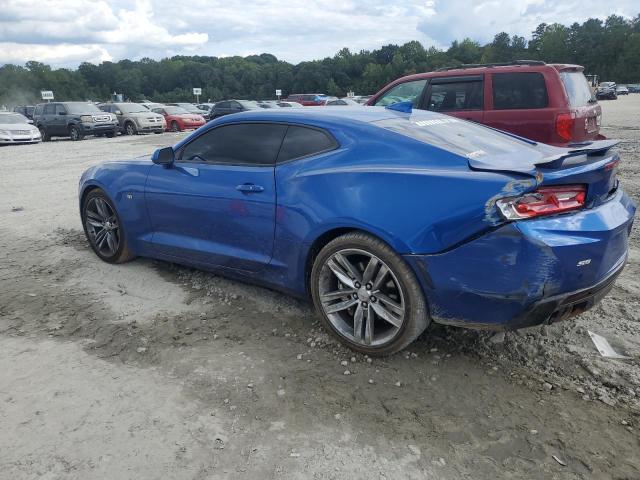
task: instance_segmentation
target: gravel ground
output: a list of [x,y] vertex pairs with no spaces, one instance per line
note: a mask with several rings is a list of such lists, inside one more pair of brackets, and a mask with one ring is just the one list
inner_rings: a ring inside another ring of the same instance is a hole
[[[566,323],[499,336],[452,328],[432,327],[406,352],[381,360],[354,355],[331,340],[320,328],[309,306],[277,293],[174,265],[142,259],[116,267],[99,262],[84,240],[77,210],[77,182],[83,169],[105,160],[148,154],[157,147],[173,143],[184,134],[166,134],[0,148],[0,434],[0,478],[13,479],[224,479],[346,479],[640,478],[640,249],[637,226],[632,237],[629,263],[609,296],[596,308]],[[602,103],[605,136],[622,139],[622,185],[637,203],[640,199],[640,94]],[[633,357],[629,362],[601,359],[588,337],[587,329],[606,336],[617,349]]]

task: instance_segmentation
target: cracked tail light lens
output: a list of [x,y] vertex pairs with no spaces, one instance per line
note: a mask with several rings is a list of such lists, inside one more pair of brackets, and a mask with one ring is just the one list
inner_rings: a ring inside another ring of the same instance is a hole
[[535,191],[519,197],[504,198],[497,201],[497,205],[504,218],[511,220],[525,219],[567,212],[580,209],[584,207],[587,190],[585,185],[568,185],[566,186],[542,187]]

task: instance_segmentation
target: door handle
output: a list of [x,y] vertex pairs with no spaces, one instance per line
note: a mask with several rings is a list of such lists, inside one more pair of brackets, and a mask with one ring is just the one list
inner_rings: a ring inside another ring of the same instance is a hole
[[235,189],[244,193],[259,193],[264,191],[264,187],[258,185],[247,183],[239,185]]

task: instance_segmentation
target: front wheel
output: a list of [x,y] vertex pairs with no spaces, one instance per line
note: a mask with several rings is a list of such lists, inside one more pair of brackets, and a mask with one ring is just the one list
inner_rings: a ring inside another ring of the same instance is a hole
[[81,216],[85,233],[91,247],[101,259],[109,263],[122,263],[134,258],[129,250],[120,218],[112,202],[102,190],[96,189],[87,194],[82,206]]
[[50,141],[51,137],[46,131],[44,127],[42,126],[40,126],[38,127],[40,132],[41,138],[43,142],[47,142]]
[[137,131],[134,124],[130,122],[127,122],[125,128],[125,134],[131,136],[137,134]]
[[77,126],[71,126],[69,129],[69,136],[72,141],[78,141],[83,139],[83,135],[82,134]]
[[181,131],[180,127],[177,121],[172,121],[171,126],[171,131],[173,132],[177,132]]
[[355,232],[338,237],[323,248],[315,259],[311,274],[311,291],[314,304],[326,329],[345,345],[361,353],[379,356],[392,354],[401,350],[415,340],[425,329],[430,322],[423,293],[415,275],[405,261],[386,244],[373,236],[363,233]]

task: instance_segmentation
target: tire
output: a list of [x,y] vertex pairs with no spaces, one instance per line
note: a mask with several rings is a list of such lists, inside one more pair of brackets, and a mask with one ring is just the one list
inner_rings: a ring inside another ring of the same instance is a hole
[[123,263],[135,258],[129,249],[122,223],[113,203],[102,189],[94,189],[87,194],[82,204],[81,215],[85,235],[92,249],[100,259],[108,263]]
[[77,141],[81,140],[85,137],[84,136],[80,131],[77,126],[73,125],[69,127],[69,136],[72,141]]
[[177,121],[172,121],[171,124],[171,131],[174,132],[180,132],[181,130],[181,129]]
[[[385,356],[398,352],[414,341],[426,328],[430,322],[425,299],[417,278],[407,263],[384,242],[366,233],[354,232],[339,237],[328,243],[318,254],[314,261],[311,273],[310,288],[315,307],[325,328],[342,343],[355,351],[372,356]],[[345,268],[342,262],[346,259],[351,268]],[[341,274],[340,281],[335,272],[336,267]],[[365,267],[375,260],[370,269]],[[341,294],[344,289],[347,293]]]
[[125,128],[124,130],[126,135],[137,135],[137,130],[135,126],[132,122],[128,122],[125,124]]
[[51,136],[50,135],[46,133],[46,130],[42,125],[38,127],[38,128],[40,132],[42,141],[45,142],[47,142],[51,140]]
[[114,129],[114,131],[106,133],[105,136],[108,138],[113,138],[115,137],[117,132]]

